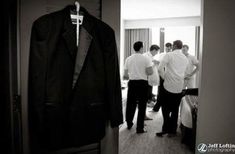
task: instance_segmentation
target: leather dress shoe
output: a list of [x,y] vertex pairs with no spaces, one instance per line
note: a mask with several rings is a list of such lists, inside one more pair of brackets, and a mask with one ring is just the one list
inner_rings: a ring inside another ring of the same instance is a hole
[[130,130],[132,128],[133,124],[134,123],[129,123],[131,124],[127,124],[127,129]]
[[161,137],[167,133],[165,132],[160,132],[155,134],[157,135],[155,136]]
[[146,133],[147,131],[145,128],[143,129],[137,130],[136,132],[137,134]]
[[158,112],[159,110],[153,108],[152,110],[149,110],[149,112]]
[[144,120],[153,120],[153,119],[147,116],[146,115]]
[[167,137],[173,137],[177,136],[177,133],[169,133],[168,132]]

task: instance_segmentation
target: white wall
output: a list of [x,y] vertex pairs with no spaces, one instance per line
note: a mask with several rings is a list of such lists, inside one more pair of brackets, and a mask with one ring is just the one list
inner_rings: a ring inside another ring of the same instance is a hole
[[178,26],[199,26],[201,24],[200,17],[201,16],[194,16],[192,17],[186,17],[168,18],[163,18],[151,19],[133,20],[124,20],[124,27],[125,29],[142,28],[157,27],[161,27]]
[[234,91],[235,85],[235,68],[234,70],[235,62],[235,22],[234,17],[235,11],[234,7],[235,5],[235,1],[231,0],[204,0],[203,25],[203,39],[202,50],[201,54],[202,58],[201,65],[202,63],[201,72],[201,80],[199,96],[199,102],[197,130],[197,144],[202,143],[208,144],[219,143],[223,144],[228,143],[235,144],[235,95]]

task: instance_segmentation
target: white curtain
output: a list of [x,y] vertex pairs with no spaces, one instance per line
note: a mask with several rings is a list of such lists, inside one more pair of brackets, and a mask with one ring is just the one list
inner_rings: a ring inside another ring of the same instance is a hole
[[133,44],[137,41],[142,41],[144,44],[144,52],[148,51],[151,43],[151,30],[149,29],[126,29],[125,32],[125,42],[124,59],[125,59],[135,52],[133,48]]

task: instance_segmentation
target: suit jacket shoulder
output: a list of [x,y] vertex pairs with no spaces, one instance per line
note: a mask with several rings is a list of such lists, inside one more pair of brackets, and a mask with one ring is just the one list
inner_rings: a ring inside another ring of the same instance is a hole
[[32,31],[36,31],[37,37],[39,39],[44,39],[48,36],[50,31],[51,31],[53,27],[61,27],[63,23],[64,17],[64,10],[60,10],[52,13],[46,14],[38,18],[33,22]]

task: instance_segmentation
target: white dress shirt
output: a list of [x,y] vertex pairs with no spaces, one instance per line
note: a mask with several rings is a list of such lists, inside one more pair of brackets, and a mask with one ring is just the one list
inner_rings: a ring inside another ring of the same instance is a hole
[[154,66],[153,60],[155,60],[155,56],[152,55],[150,51],[146,52],[143,54],[143,55],[147,57],[148,58],[150,58],[148,59],[152,62],[152,66]]
[[143,53],[143,55],[147,57],[152,61],[153,59],[154,61],[154,56],[152,55],[150,51]]
[[156,55],[156,60],[161,61],[166,54],[166,52],[161,52],[163,53],[160,53]]
[[186,56],[188,60],[188,65],[186,69],[186,74],[184,75],[188,76],[186,75],[190,75],[191,77],[190,77],[185,80],[184,87],[190,88],[194,88],[198,86],[195,85],[195,74],[193,75],[191,76],[192,73],[194,71],[195,65],[196,67],[199,63],[197,59],[195,59],[197,58],[189,54]]
[[146,68],[152,66],[152,61],[147,57],[140,53],[136,53],[132,55],[126,59],[124,69],[127,70],[128,70],[129,79],[132,80],[147,80]]
[[191,74],[193,71],[195,67],[195,65],[197,65],[199,63],[197,59],[195,59],[197,58],[193,56],[189,54],[189,55],[186,56],[188,60],[188,65],[186,71],[186,75]]
[[172,93],[181,93],[184,85],[184,79],[186,70],[188,63],[188,61],[186,57],[181,51],[177,49],[172,52],[170,52],[166,53],[166,54],[160,62],[159,67],[159,72],[161,76],[164,80],[164,88],[168,91]]

